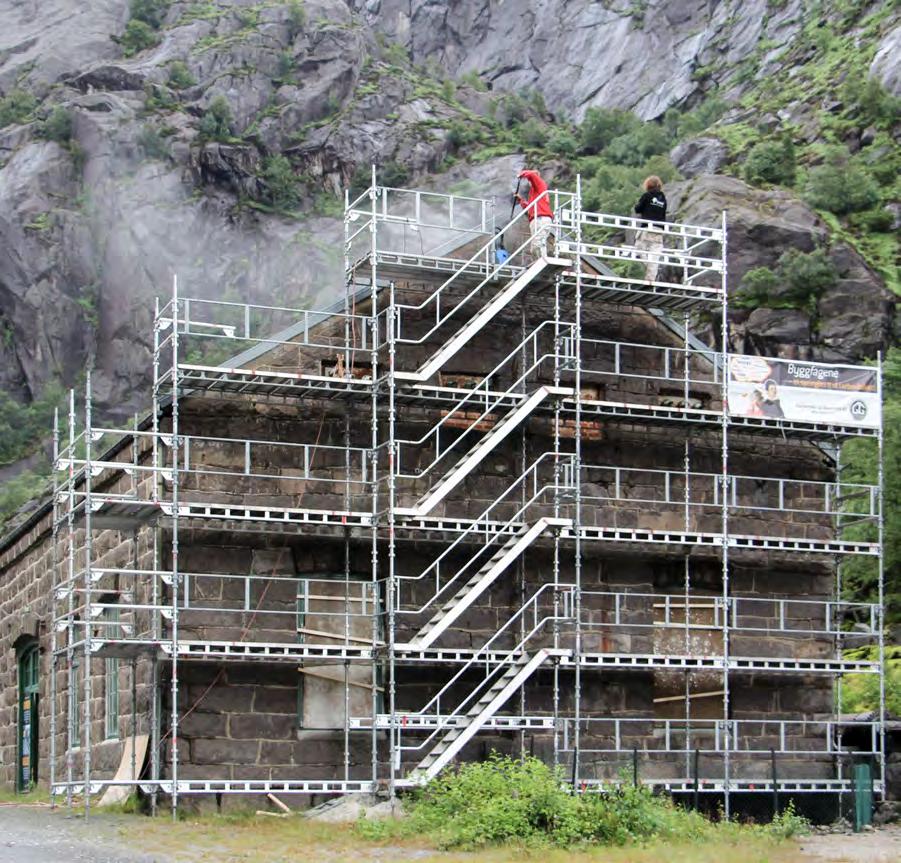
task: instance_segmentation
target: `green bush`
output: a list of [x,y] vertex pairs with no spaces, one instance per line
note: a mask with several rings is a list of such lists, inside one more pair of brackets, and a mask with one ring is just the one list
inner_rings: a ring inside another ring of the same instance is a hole
[[588,108],[578,132],[580,152],[587,155],[601,153],[613,140],[636,130],[642,124],[632,113],[619,109]]
[[124,55],[128,57],[159,44],[159,38],[156,30],[143,21],[132,19],[127,24],[123,36],[118,40]]
[[387,835],[429,835],[442,847],[471,849],[511,842],[567,846],[587,842],[621,845],[634,841],[675,838],[686,840],[701,837],[710,827],[701,815],[676,808],[668,798],[654,796],[649,789],[624,782],[602,794],[575,795],[563,782],[562,775],[535,758],[514,759],[492,754],[486,762],[461,765],[457,770],[444,772],[417,795],[405,820],[391,822],[359,822],[357,829],[369,838],[383,838]]
[[288,158],[282,155],[275,155],[266,159],[262,175],[266,190],[266,201],[274,207],[281,210],[290,210],[296,206],[299,199],[296,174]]
[[288,21],[292,40],[300,33],[306,24],[307,17],[305,8],[302,0],[291,0],[288,4]]
[[676,109],[669,109],[664,118],[664,124],[674,139],[697,135],[717,122],[727,111],[730,104],[716,94],[712,94],[694,109],[686,113],[682,113]]
[[884,208],[879,208],[853,214],[849,219],[849,223],[854,227],[866,232],[873,233],[887,233],[891,231],[894,220],[893,214],[888,210]]
[[814,168],[809,172],[805,190],[805,198],[814,207],[830,211],[839,215],[871,209],[880,202],[880,191],[878,185],[865,169],[857,165],[835,161]]
[[[879,679],[877,675],[862,674],[850,674],[843,677],[842,682],[840,712],[845,713],[879,712],[880,694]],[[885,695],[886,711],[895,716],[901,716],[901,646],[888,646],[885,652]],[[878,653],[875,648],[867,647],[844,652],[846,658],[861,661],[878,661]]]
[[557,128],[550,135],[547,142],[547,149],[553,153],[565,157],[570,157],[575,155],[578,149],[578,142],[571,132],[565,129]]
[[391,161],[378,168],[377,178],[380,185],[397,188],[404,186],[408,179],[408,173],[405,166],[395,161]]
[[276,76],[276,81],[285,81],[291,78],[295,70],[295,60],[293,52],[289,49],[280,53],[278,57]]
[[457,152],[464,147],[480,141],[482,136],[480,127],[474,123],[456,119],[450,122],[448,129],[446,140],[452,152]]
[[201,119],[199,126],[200,137],[206,140],[225,141],[231,137],[233,120],[231,109],[225,97],[220,95],[213,98]]
[[130,7],[130,12],[132,20],[141,22],[154,29],[160,28],[164,22],[169,6],[169,0],[132,0]]
[[42,122],[40,128],[40,134],[47,139],[65,145],[72,139],[72,118],[68,109],[58,104]]
[[535,117],[529,119],[517,128],[518,136],[521,142],[525,147],[538,148],[542,148],[547,143],[549,135],[549,130],[547,126]]
[[48,475],[35,471],[26,470],[20,473],[12,479],[0,484],[0,535],[4,532],[11,516],[24,504],[28,501],[50,491]]
[[775,272],[767,267],[759,267],[748,271],[743,277],[735,298],[736,305],[743,308],[792,308],[813,311],[817,298],[827,289],[835,285],[838,275],[825,250],[818,249],[810,253],[804,253],[791,247],[780,258]]
[[848,110],[865,124],[890,125],[896,121],[901,111],[901,100],[888,92],[878,80],[859,71],[849,75],[842,87],[841,94],[843,99],[848,105]]
[[37,100],[32,94],[25,90],[18,88],[13,88],[7,95],[0,99],[0,128],[15,124],[20,124],[29,120],[37,105]]
[[768,267],[757,267],[746,272],[741,281],[733,303],[740,308],[755,308],[768,306],[777,290],[780,284],[780,279],[773,270]]
[[137,143],[143,154],[146,158],[163,160],[167,158],[169,154],[168,146],[165,139],[161,134],[158,129],[148,123],[142,126],[137,138]]
[[184,89],[195,85],[196,81],[190,72],[186,64],[181,61],[174,61],[169,65],[168,82],[170,86],[176,89]]
[[49,384],[41,395],[30,403],[22,404],[0,389],[0,464],[9,464],[27,456],[38,448],[42,440],[49,438],[54,408],[58,407],[62,402],[64,395],[62,388],[57,384]]
[[644,123],[630,132],[619,136],[612,140],[604,152],[605,157],[614,163],[623,165],[636,166],[642,165],[652,156],[659,155],[667,151],[672,144],[671,137],[663,126],[653,123]]
[[749,152],[745,161],[744,170],[745,179],[750,183],[756,185],[767,183],[786,185],[793,185],[795,178],[796,166],[795,149],[790,139],[786,137],[781,141],[762,141],[754,145]]
[[147,81],[144,86],[145,102],[145,109],[147,112],[158,111],[167,111],[175,109],[178,103],[173,93],[168,87]]

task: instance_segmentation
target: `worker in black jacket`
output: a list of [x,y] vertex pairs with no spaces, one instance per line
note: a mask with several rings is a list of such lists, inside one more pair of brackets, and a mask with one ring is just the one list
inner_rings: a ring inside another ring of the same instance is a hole
[[664,249],[663,234],[654,230],[654,223],[662,223],[666,221],[667,200],[663,192],[662,182],[658,176],[652,175],[645,179],[642,185],[644,192],[635,206],[635,211],[643,220],[635,240],[635,248],[650,254],[646,264],[645,277],[647,281],[655,281],[661,261],[660,256]]

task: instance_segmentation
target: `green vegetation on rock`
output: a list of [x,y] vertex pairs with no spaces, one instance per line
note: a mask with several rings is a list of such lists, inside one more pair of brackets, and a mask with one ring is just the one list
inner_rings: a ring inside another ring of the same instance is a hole
[[215,141],[226,141],[231,137],[232,133],[233,118],[230,106],[224,96],[219,95],[214,98],[205,112],[198,127],[200,135],[203,139]]
[[29,91],[19,88],[14,88],[6,95],[0,98],[0,128],[15,124],[20,124],[29,121],[37,105],[37,100]]
[[795,180],[796,165],[795,148],[790,138],[786,136],[780,141],[761,141],[753,146],[745,159],[744,168],[745,179],[752,184],[771,183],[791,186]]

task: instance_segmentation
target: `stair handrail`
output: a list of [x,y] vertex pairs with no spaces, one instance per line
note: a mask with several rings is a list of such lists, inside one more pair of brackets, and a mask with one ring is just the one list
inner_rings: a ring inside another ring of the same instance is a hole
[[[514,265],[508,263],[532,241],[530,235],[514,250],[504,262],[491,267],[490,254],[492,247],[496,245],[497,236],[504,236],[511,227],[522,219],[527,218],[527,210],[523,209],[498,232],[487,241],[454,273],[418,304],[396,304],[395,338],[406,344],[419,344],[431,337],[438,329],[500,273],[504,268],[511,269]],[[440,317],[440,301],[442,293],[472,265],[480,263],[483,256],[489,271],[488,275],[464,296],[444,317]],[[436,306],[436,324],[418,339],[405,339],[400,334],[404,310],[420,311],[433,301]],[[558,204],[555,209],[554,226],[560,226],[558,213],[563,209],[559,203],[560,196],[573,198],[573,194],[548,189],[536,198],[536,202],[545,199],[549,200],[553,193]],[[513,278],[519,277],[520,273],[514,273]]]
[[[408,751],[416,751],[427,745],[448,726],[450,720],[457,718],[465,708],[469,707],[475,696],[479,695],[498,669],[508,667],[521,659],[522,648],[540,628],[550,621],[571,619],[574,605],[573,596],[577,585],[566,583],[549,583],[541,586],[500,628],[494,636],[473,654],[467,662],[463,664],[454,676],[418,711],[407,711],[405,715],[423,716],[434,706],[432,713],[438,720],[436,726],[428,736],[416,746],[399,747]],[[481,656],[485,656],[486,675],[482,682],[475,686],[450,713],[441,715],[441,698],[472,668],[482,664]],[[526,615],[530,609],[533,614],[533,626],[513,648],[505,651],[507,658],[492,663],[489,655],[491,646],[513,624]],[[550,591],[569,597],[563,600],[564,608],[563,614],[552,613],[538,619],[538,601],[542,594]]]
[[[485,551],[493,546],[502,536],[506,541],[517,534],[513,526],[520,527],[524,524],[523,514],[534,505],[535,501],[549,490],[572,490],[574,485],[565,481],[567,463],[569,467],[569,476],[574,478],[575,458],[573,454],[558,454],[548,452],[543,454],[495,501],[425,569],[416,576],[397,576],[396,599],[395,609],[398,614],[420,614],[437,600],[451,585],[456,583],[478,561],[485,563],[481,559]],[[440,585],[440,570],[442,561],[453,553],[470,535],[486,526],[490,512],[501,503],[528,475],[535,473],[534,493],[501,527],[486,533],[486,541],[444,585]],[[400,586],[402,581],[419,581],[427,577],[434,570],[436,591],[421,607],[414,609],[400,609]],[[564,482],[549,481],[538,487],[537,482],[537,470],[541,461],[556,457],[555,472],[561,468],[564,475]]]
[[[540,333],[547,327],[557,327],[556,337],[567,339],[570,346],[574,344],[575,324],[549,320],[541,323],[474,387],[466,392],[465,396],[448,409],[446,415],[418,439],[397,439],[397,446],[395,476],[413,479],[424,477],[452,448],[456,446],[504,400],[512,394],[521,396],[524,401],[529,394],[514,393],[515,388],[525,381],[532,372],[548,359],[561,357],[558,350],[539,354],[537,341]],[[481,395],[484,390],[485,408],[449,446],[441,451],[439,437],[443,426],[455,419],[459,420],[459,412],[472,400]],[[504,391],[492,391],[489,383],[508,363],[517,358],[520,352],[531,340],[533,361]],[[401,463],[401,446],[417,447],[426,444],[432,436],[434,440],[436,457],[425,467],[415,474],[403,474]]]

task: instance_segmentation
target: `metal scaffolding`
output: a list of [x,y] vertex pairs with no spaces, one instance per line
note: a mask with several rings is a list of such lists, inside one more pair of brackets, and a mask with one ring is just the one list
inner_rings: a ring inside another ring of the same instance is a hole
[[[735,793],[848,792],[851,757],[876,759],[876,792],[885,793],[883,683],[879,715],[867,722],[830,716],[734,718],[735,685],[751,676],[824,675],[839,691],[845,674],[883,674],[881,426],[730,413],[726,225],[654,224],[584,210],[581,190],[547,192],[554,214],[552,251],[533,255],[525,212],[499,226],[490,200],[379,186],[374,168],[370,188],[344,202],[344,300],[320,312],[183,296],[177,281],[154,315],[152,410],[128,429],[95,424],[89,374],[81,420],[72,393],[66,422],[54,430],[53,742],[64,727],[64,752],[51,755],[52,793],[71,799],[119,786],[168,797],[174,813],[183,795],[279,792],[313,794],[395,791],[429,781],[480,736],[510,740],[524,753],[538,740],[578,791],[609,787],[631,763],[644,781],[674,793],[719,794],[728,815]],[[299,677],[320,677],[343,687],[342,757],[331,778],[255,779],[180,775],[180,724],[194,708],[179,680],[186,664],[252,663],[297,665]],[[266,536],[275,544],[323,540],[343,549],[341,572],[328,575],[206,572],[180,561],[197,536]],[[140,721],[150,737],[148,762],[114,778],[93,766],[95,685],[104,658],[130,661],[132,735]],[[319,426],[311,439],[194,434],[191,405],[225,400],[278,407]],[[815,561],[838,572],[832,596],[744,595],[735,589],[734,567],[744,553],[763,568],[770,560]],[[605,715],[586,694],[601,692],[610,674],[682,675],[676,691],[652,702],[675,705],[678,715]],[[831,480],[746,475],[731,469],[735,439],[744,447],[814,447],[835,466]],[[585,579],[584,562],[613,553],[628,561],[649,556],[675,563],[674,590],[605,589]],[[682,468],[595,462],[601,425],[680,448]],[[479,643],[466,646],[449,636],[506,572],[519,599]],[[666,345],[596,337],[597,315],[639,312],[671,335]],[[841,482],[838,448],[849,437],[873,437],[879,450],[879,472],[871,485]],[[841,595],[840,559],[871,558],[879,569],[879,604],[849,603]],[[500,450],[512,452],[516,468],[500,482],[495,471],[484,508],[461,504],[461,488]],[[503,314],[519,316],[519,326],[497,328],[497,364],[476,370],[457,358]],[[831,763],[831,773],[776,779],[775,757]],[[826,650],[748,656],[739,646],[747,636]],[[406,674],[432,668],[431,696],[414,706],[404,688]],[[698,313],[717,321],[717,346],[704,346],[689,331]],[[204,638],[200,615],[219,616],[234,638]],[[732,523],[745,517],[780,523],[771,532],[737,533]],[[630,236],[645,229],[663,236],[664,251],[642,251]],[[878,650],[878,661],[845,658],[843,648],[869,643]],[[293,592],[292,609],[266,607],[269,590]],[[204,603],[207,585],[229,585],[230,602]],[[718,588],[697,589],[698,568],[718,570]],[[146,669],[148,700],[139,708],[135,674]],[[619,519],[622,508],[655,514],[656,521]],[[552,694],[543,704],[530,688],[539,675]],[[844,744],[848,729],[867,736],[863,748]],[[719,717],[696,707],[706,697],[723,706]],[[368,761],[350,755],[356,740],[367,740]],[[709,691],[694,691],[697,674],[719,682]],[[508,259],[495,257],[499,234],[507,238]],[[876,542],[861,538],[861,525],[876,525]],[[647,263],[657,263],[661,279],[641,276]],[[642,400],[630,388],[641,384],[657,395]],[[550,564],[530,568],[531,553]],[[306,506],[308,494],[327,504]]]

